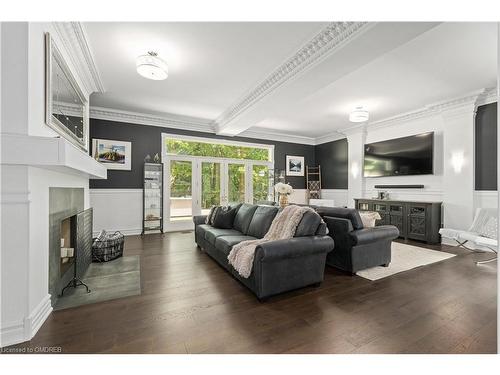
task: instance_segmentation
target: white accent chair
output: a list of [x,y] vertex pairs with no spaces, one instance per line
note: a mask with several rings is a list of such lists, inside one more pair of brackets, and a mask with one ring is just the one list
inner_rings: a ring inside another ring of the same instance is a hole
[[[476,211],[472,225],[467,231],[447,228],[441,228],[439,231],[442,237],[453,240],[457,242],[457,247],[461,247],[468,250],[478,252],[484,252],[488,249],[494,252],[495,256],[493,258],[482,261],[477,261],[476,264],[483,264],[497,260],[498,246],[498,210],[491,208],[479,208]],[[471,248],[465,245],[469,242],[475,247]]]

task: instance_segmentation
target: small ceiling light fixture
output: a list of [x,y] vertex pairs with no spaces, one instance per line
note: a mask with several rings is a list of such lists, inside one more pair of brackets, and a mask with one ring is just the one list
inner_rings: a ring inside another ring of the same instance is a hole
[[142,55],[137,57],[136,64],[137,73],[144,77],[148,79],[157,80],[165,80],[168,76],[168,69],[167,65],[165,61],[158,57],[157,53],[150,51],[146,55]]
[[349,121],[351,122],[358,123],[368,121],[369,117],[369,112],[363,109],[363,107],[356,107],[354,111],[352,111],[349,115]]

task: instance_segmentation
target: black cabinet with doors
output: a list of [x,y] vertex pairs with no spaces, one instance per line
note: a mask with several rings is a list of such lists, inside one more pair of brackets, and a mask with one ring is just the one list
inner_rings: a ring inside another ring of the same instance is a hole
[[355,199],[355,208],[361,211],[374,211],[379,213],[382,219],[377,221],[375,225],[394,225],[399,229],[401,238],[424,241],[430,244],[436,244],[440,243],[440,239],[439,230],[441,226],[441,210],[442,202],[424,202],[404,201],[369,199]]

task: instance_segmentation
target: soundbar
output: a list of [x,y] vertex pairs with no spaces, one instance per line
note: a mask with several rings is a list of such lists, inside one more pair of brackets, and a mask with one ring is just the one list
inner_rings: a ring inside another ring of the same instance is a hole
[[423,189],[424,187],[424,185],[375,185],[374,187],[377,189]]

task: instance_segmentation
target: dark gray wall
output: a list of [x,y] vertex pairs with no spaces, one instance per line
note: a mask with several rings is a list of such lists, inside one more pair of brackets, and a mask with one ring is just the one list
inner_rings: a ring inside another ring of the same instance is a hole
[[497,190],[497,103],[493,103],[478,107],[475,122],[475,190]]
[[322,189],[348,189],[348,144],[347,139],[338,140],[315,146],[315,160],[317,164],[321,166],[322,176]]
[[[241,137],[224,137],[213,134],[153,126],[148,126],[95,119],[90,119],[90,138],[118,140],[132,142],[132,171],[109,170],[107,180],[90,180],[90,188],[143,188],[143,183],[142,179],[144,158],[148,153],[152,158],[156,152],[161,156],[161,133],[178,134],[210,138],[267,144],[273,144],[275,152],[275,169],[285,169],[286,163],[286,155],[305,156],[305,165],[314,165],[314,146],[249,138]],[[296,189],[305,189],[305,177],[287,177],[287,181]]]

